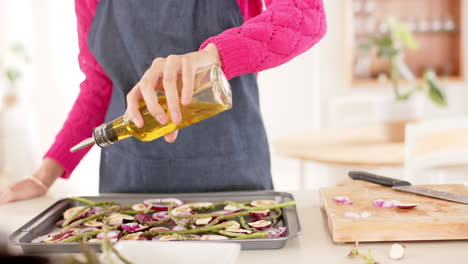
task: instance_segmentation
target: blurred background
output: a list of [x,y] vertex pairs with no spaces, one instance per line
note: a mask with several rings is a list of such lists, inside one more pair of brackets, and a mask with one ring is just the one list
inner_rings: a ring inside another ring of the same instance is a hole
[[[464,52],[467,31],[465,27],[468,8],[465,0],[324,0],[328,19],[328,33],[321,42],[305,53],[286,64],[259,74],[262,112],[271,144],[273,177],[278,190],[293,190],[330,185],[344,178],[346,171],[352,168],[373,170],[392,176],[417,179],[412,169],[432,169],[432,176],[425,176],[421,181],[448,181],[447,172],[460,165],[464,169],[468,130],[464,116],[468,114],[468,86],[465,80],[467,59]],[[0,0],[0,186],[28,176],[39,166],[42,156],[52,143],[75,99],[84,76],[79,69],[77,59],[78,49],[74,0]],[[99,148],[94,147],[67,181],[61,180],[53,188],[64,193],[73,192],[97,194],[99,155]],[[455,181],[467,181],[464,174]]]

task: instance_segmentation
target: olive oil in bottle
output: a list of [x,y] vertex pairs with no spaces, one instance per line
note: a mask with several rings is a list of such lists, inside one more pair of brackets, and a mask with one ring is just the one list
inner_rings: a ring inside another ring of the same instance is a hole
[[[101,125],[95,128],[93,132],[93,137],[83,141],[71,149],[71,153],[94,144],[104,147],[108,146],[118,141],[132,136],[142,141],[150,141],[156,139],[176,130],[185,127],[203,120],[229,109],[232,107],[232,100],[230,86],[219,65],[213,65],[196,73],[194,84],[194,94],[190,104],[186,105],[180,105],[182,120],[180,124],[175,124],[170,119],[166,125],[161,125],[149,112],[144,102],[140,102],[140,111],[144,120],[144,126],[139,128],[129,120],[127,120],[122,116],[110,122]],[[165,96],[159,96],[157,101],[167,113],[167,102]],[[181,81],[178,80],[179,88]]]

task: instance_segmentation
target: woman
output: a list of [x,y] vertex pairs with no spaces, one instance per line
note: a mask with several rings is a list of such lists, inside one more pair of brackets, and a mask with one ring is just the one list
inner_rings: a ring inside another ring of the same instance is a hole
[[[111,0],[76,0],[80,52],[79,57],[80,67],[87,77],[81,84],[80,93],[63,128],[57,136],[55,142],[45,156],[42,165],[31,177],[13,184],[0,192],[0,203],[33,198],[45,194],[57,177],[67,178],[89,149],[82,150],[76,153],[68,152],[71,147],[89,136],[93,128],[125,113],[137,126],[143,126],[143,119],[137,109],[138,100],[144,100],[153,116],[162,124],[167,123],[170,117],[175,124],[181,122],[180,104],[187,104],[191,101],[194,72],[213,63],[221,65],[232,86],[234,108],[228,111],[184,129],[178,139],[177,131],[165,136],[167,143],[160,139],[149,142],[127,139],[102,150],[100,172],[100,192],[189,192],[272,189],[269,154],[266,136],[260,114],[256,73],[285,63],[314,45],[325,34],[326,24],[322,0],[266,0],[266,11],[262,12],[262,0]],[[168,101],[169,108],[166,114],[157,102],[154,90],[158,82],[162,82]],[[176,76],[182,75],[183,87],[180,95],[176,89]]]

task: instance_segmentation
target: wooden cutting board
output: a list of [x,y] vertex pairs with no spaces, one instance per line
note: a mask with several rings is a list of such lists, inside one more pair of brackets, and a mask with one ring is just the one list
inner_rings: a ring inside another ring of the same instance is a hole
[[[468,205],[397,191],[388,187],[372,184],[358,184],[362,181],[355,181],[356,183],[341,187],[323,188],[319,190],[321,207],[326,215],[330,232],[335,242],[398,241],[437,240],[459,240],[468,239]],[[420,205],[412,209],[384,208],[374,207],[372,202],[377,199],[396,200],[405,203],[416,203]],[[426,187],[461,195],[468,196],[468,187],[461,184],[453,184],[451,185],[423,185]],[[365,211],[370,212],[371,216],[367,218],[355,219],[344,217],[345,212],[361,213]],[[332,199],[336,196],[348,196],[353,203],[352,205],[339,205]]]

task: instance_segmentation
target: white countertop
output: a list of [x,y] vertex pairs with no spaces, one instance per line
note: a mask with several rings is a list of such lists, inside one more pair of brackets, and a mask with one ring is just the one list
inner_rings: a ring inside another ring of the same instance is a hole
[[[346,254],[351,250],[352,244],[336,244],[332,241],[324,223],[318,203],[318,191],[305,191],[298,193],[294,193],[298,204],[298,211],[302,228],[302,234],[298,237],[287,242],[285,248],[277,250],[263,250],[241,251],[238,263],[246,264],[250,263],[254,264],[263,263],[293,264],[306,263],[355,264],[364,262],[358,259],[349,259]],[[468,241],[459,241],[439,242],[407,242],[403,243],[407,248],[407,255],[403,260],[397,261],[389,259],[387,255],[392,243],[360,243],[360,250],[364,253],[370,249],[374,258],[382,264],[402,263],[406,264],[419,263],[438,263],[467,263],[468,255]],[[0,232],[11,233],[53,203],[60,197],[50,195],[29,201],[14,203],[0,206]]]

